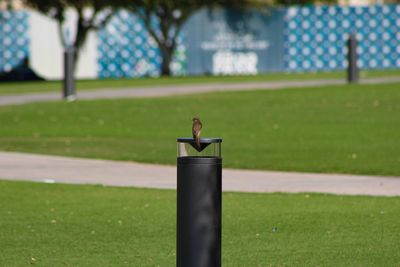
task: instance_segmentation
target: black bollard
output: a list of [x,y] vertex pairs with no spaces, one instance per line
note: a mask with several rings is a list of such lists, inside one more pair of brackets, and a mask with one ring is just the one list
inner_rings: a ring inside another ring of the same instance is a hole
[[193,138],[178,138],[177,179],[177,243],[176,266],[181,267],[221,267],[221,225],[222,191],[222,168],[221,145],[222,139],[218,138],[210,138],[200,139],[201,147],[198,148]]
[[357,83],[359,80],[359,70],[357,66],[357,43],[356,36],[355,34],[351,34],[349,38],[347,43],[348,49],[348,64],[347,75],[347,79],[349,83]]
[[64,52],[64,73],[63,94],[63,98],[67,100],[68,101],[72,101],[76,99],[75,87],[74,72],[74,56],[75,50],[73,46],[67,46]]

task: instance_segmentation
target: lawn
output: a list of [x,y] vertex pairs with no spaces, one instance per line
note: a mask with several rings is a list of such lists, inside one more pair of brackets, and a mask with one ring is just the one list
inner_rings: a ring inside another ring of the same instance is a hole
[[[77,81],[77,90],[89,90],[107,88],[114,88],[151,86],[208,83],[219,83],[254,82],[290,80],[294,81],[301,80],[332,79],[345,79],[345,72],[341,71],[335,72],[303,73],[273,73],[256,75],[232,76],[199,76],[177,77],[146,78],[126,79],[81,80]],[[50,92],[60,92],[62,87],[62,82],[58,81],[48,81],[44,82],[34,82],[0,83],[0,95],[27,93]],[[362,71],[360,75],[363,78],[389,77],[400,76],[400,70],[385,70],[383,71]]]
[[197,114],[203,121],[202,137],[219,136],[223,138],[224,167],[311,172],[336,173],[345,173],[400,176],[400,84],[387,84],[385,85],[352,85],[270,91],[228,92],[164,98],[82,101],[70,103],[62,102],[28,104],[20,106],[0,106],[0,150],[15,151],[94,158],[98,158],[168,164],[176,164],[176,137],[191,136],[191,117]]
[[[0,265],[9,267],[38,266],[175,266],[176,193],[171,190],[158,190],[75,185],[46,184],[0,181]],[[223,227],[222,256],[223,266],[400,266],[400,225],[400,198],[339,196],[316,194],[261,194],[223,193]]]

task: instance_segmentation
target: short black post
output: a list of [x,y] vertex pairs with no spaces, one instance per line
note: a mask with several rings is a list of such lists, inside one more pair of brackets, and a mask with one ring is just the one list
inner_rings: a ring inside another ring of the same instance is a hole
[[357,83],[359,80],[359,70],[357,66],[357,43],[356,36],[355,34],[351,34],[349,38],[347,43],[348,49],[348,64],[347,75],[347,79],[349,83]]
[[218,138],[209,138],[201,139],[201,146],[199,149],[192,138],[178,138],[177,179],[177,244],[176,267],[221,267],[221,218],[222,196],[222,168],[221,145],[222,139]]
[[67,46],[64,52],[64,73],[63,94],[63,98],[67,100],[68,101],[72,101],[76,99],[75,87],[74,72],[74,56],[75,50],[73,46]]

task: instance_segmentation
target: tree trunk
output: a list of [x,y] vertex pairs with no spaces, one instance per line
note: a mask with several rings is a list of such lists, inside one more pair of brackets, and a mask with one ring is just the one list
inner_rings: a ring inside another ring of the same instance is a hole
[[173,56],[174,48],[175,47],[164,46],[162,47],[160,47],[161,57],[162,57],[161,68],[161,75],[164,76],[171,76],[172,72],[171,71],[171,64]]
[[78,10],[78,13],[77,30],[74,42],[73,41],[74,49],[74,64],[73,62],[74,68],[74,73],[76,73],[77,65],[79,58],[81,50],[85,43],[88,35],[92,26],[91,24],[89,25],[84,25],[86,24],[85,20],[83,16],[83,12],[80,10]]
[[77,63],[79,59],[79,47],[78,49],[75,45],[74,47],[73,66],[73,72],[75,75],[77,67]]
[[162,56],[161,69],[161,75],[164,76],[171,76],[171,72],[170,67],[171,59],[166,56]]

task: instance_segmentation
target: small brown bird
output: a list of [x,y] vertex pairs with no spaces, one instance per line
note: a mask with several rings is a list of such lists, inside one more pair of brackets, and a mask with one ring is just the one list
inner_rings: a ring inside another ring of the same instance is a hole
[[202,124],[199,118],[198,117],[194,117],[192,120],[193,124],[192,127],[192,131],[193,137],[195,140],[196,144],[199,149],[201,148],[200,143],[200,137],[202,126]]

